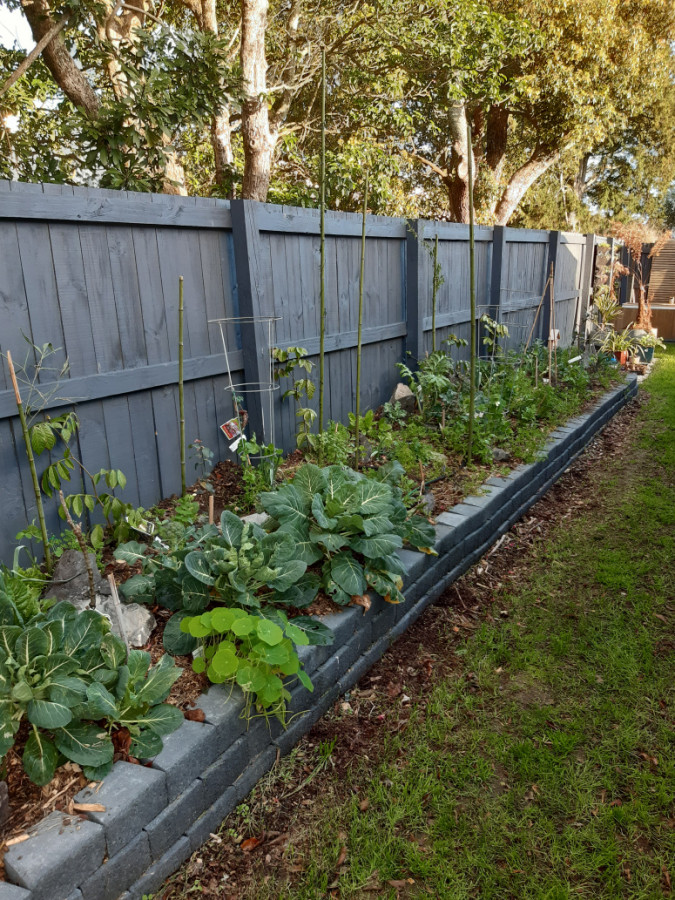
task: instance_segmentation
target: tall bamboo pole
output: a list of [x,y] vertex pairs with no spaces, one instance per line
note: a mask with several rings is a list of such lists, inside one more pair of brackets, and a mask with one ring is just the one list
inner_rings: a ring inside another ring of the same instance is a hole
[[35,498],[38,517],[44,549],[45,566],[47,573],[51,574],[53,567],[53,563],[46,523],[44,509],[30,436],[30,432],[27,422],[10,351],[7,351],[7,362],[13,387],[18,412],[29,465]]
[[181,477],[181,496],[186,495],[186,469],[185,424],[184,395],[183,371],[184,367],[183,313],[184,309],[184,281],[183,276],[179,276],[179,315],[178,334],[179,338],[178,357],[178,379],[179,401],[180,431],[180,455]]
[[325,354],[325,320],[326,316],[325,301],[325,187],[326,165],[326,143],[325,139],[326,125],[326,65],[325,48],[322,48],[321,57],[322,82],[321,87],[321,146],[320,169],[320,344],[319,377],[319,433],[322,434],[324,429],[324,376]]
[[360,453],[360,410],[361,376],[362,336],[364,288],[366,249],[366,221],[369,183],[369,174],[366,169],[362,218],[362,228],[359,295],[356,370],[356,394],[355,447],[355,461],[358,467]]
[[473,160],[471,127],[467,120],[467,138],[469,209],[469,246],[470,280],[470,380],[468,443],[467,464],[470,465],[472,461],[472,452],[475,404],[476,358],[476,305],[475,282],[474,212],[473,185]]
[[433,271],[432,294],[432,351],[436,352],[436,310],[437,306],[438,274],[438,234],[436,234],[435,239],[433,255]]

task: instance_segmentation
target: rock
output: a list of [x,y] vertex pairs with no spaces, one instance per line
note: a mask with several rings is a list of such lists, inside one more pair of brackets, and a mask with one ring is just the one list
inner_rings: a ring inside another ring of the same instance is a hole
[[[56,563],[51,582],[44,592],[44,596],[60,600],[67,600],[79,609],[87,608],[90,602],[88,574],[83,554],[79,551],[66,549]],[[95,592],[102,595],[110,595],[110,589],[108,584],[99,573],[95,554],[91,552],[88,556],[93,571]]]
[[496,462],[505,462],[511,460],[511,453],[500,448],[493,448],[492,453],[493,460]]
[[6,781],[2,780],[0,783],[0,827],[2,827],[9,818],[11,810],[10,809],[8,793],[8,787]]
[[253,513],[242,517],[242,521],[251,523],[263,527],[270,517],[267,513]]
[[120,614],[122,618],[125,635],[120,634],[116,612],[113,603],[112,597],[97,595],[96,607],[97,611],[108,618],[111,623],[111,630],[118,636],[126,639],[130,647],[141,647],[146,644],[156,624],[156,620],[153,614],[145,607],[136,603],[120,603]]
[[430,517],[432,515],[435,507],[435,499],[433,493],[430,491],[424,494],[422,502],[422,512]]
[[411,389],[406,385],[402,383],[398,383],[394,391],[391,396],[390,401],[393,404],[398,402],[406,414],[411,414],[415,412],[417,408],[417,404],[415,396]]

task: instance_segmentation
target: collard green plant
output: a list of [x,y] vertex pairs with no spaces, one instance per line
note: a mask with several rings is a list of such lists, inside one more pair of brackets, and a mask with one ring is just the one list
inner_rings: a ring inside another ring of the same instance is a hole
[[309,690],[313,690],[312,682],[303,670],[294,645],[308,645],[310,641],[307,631],[288,619],[283,613],[277,613],[273,619],[259,614],[249,613],[240,608],[225,608],[221,607],[194,617],[182,619],[181,629],[201,643],[203,653],[194,659],[193,668],[197,673],[205,672],[213,683],[233,683],[241,687],[246,699],[244,714],[250,718],[252,706],[260,713],[275,715],[284,723],[286,703],[290,698],[288,679],[294,676]]
[[[296,558],[311,566],[321,562],[321,587],[340,605],[348,605],[353,597],[362,596],[369,587],[391,602],[400,602],[404,599],[401,591],[404,568],[395,551],[406,543],[431,554],[435,536],[433,527],[422,517],[409,515],[398,487],[339,466],[322,469],[307,463],[299,469],[292,482],[281,486],[277,491],[260,495],[261,504],[272,518],[273,533],[288,535],[293,539]],[[393,481],[402,474],[401,466],[393,467],[381,474]]]
[[24,768],[29,778],[38,785],[48,784],[61,761],[70,760],[82,766],[86,777],[98,780],[111,770],[114,751],[111,735],[114,729],[125,726],[132,736],[130,754],[142,757],[155,756],[162,748],[162,737],[179,727],[183,719],[180,710],[164,702],[180,672],[168,655],[151,667],[149,653],[136,650],[128,651],[123,642],[111,633],[108,620],[93,610],[79,611],[64,601],[47,611],[25,619],[12,599],[0,598],[0,758],[11,749],[22,721],[27,720],[31,730],[22,755]]
[[[164,606],[183,614],[201,614],[211,603],[223,603],[230,606],[258,609],[268,604],[301,607],[309,604],[318,591],[318,578],[305,577],[307,566],[297,556],[292,538],[284,534],[269,535],[253,523],[246,523],[228,510],[221,515],[220,528],[209,526],[200,529],[186,528],[177,543],[158,554],[150,555],[148,546],[133,541],[122,545],[115,550],[115,557],[131,564],[143,562],[143,574],[134,576],[120,587],[127,599],[141,602],[155,599]],[[164,633],[164,647],[173,654],[185,654],[194,649],[195,644],[180,627],[182,615],[169,621]]]

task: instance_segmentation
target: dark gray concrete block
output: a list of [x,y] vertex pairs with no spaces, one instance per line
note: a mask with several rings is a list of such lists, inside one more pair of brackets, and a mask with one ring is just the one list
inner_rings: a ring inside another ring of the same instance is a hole
[[203,785],[204,810],[215,803],[217,799],[225,793],[242,773],[247,765],[250,756],[249,751],[249,744],[247,735],[242,735],[237,741],[209,766],[203,772],[199,777]]
[[156,817],[146,825],[144,830],[148,837],[151,856],[153,860],[160,859],[178,839],[186,833],[191,826],[202,813],[208,804],[204,784],[201,779],[195,779],[185,790]]
[[155,757],[152,764],[154,769],[164,772],[166,776],[167,795],[169,803],[186,789],[216,758],[219,752],[218,732],[213,725],[186,720],[177,731],[170,734],[163,739],[163,748],[159,755]]
[[112,771],[103,781],[97,791],[86,788],[75,797],[76,803],[101,803],[106,811],[87,813],[88,817],[104,827],[108,856],[114,856],[142,830],[145,826],[167,806],[166,780],[164,773],[147,767],[120,761],[114,764]]
[[128,890],[127,900],[140,900],[145,895],[151,894],[158,889],[171,874],[177,870],[180,866],[191,854],[191,848],[189,840],[185,837],[181,837],[161,858],[153,863],[147,870]]
[[287,755],[299,741],[325,713],[340,695],[339,687],[336,682],[331,689],[316,700],[314,706],[305,713],[293,719],[286,730],[275,740],[275,744],[279,749],[282,755]]
[[99,868],[106,852],[104,828],[100,824],[54,811],[30,831],[30,839],[9,848],[4,855],[4,863],[7,876],[10,881],[31,891],[33,900],[53,900],[67,896]]
[[406,569],[406,574],[404,577],[404,584],[411,584],[421,575],[429,561],[428,555],[408,548],[404,548],[396,551]]
[[284,728],[276,717],[267,717],[256,713],[254,718],[250,721],[246,733],[248,752],[249,758],[254,758],[271,745],[274,740]]
[[345,644],[359,628],[359,617],[362,613],[361,608],[353,607],[349,607],[339,612],[323,617],[323,621],[333,632],[335,636],[333,647],[337,648],[341,645]]
[[236,781],[232,787],[235,804],[238,805],[247,796],[263,775],[265,775],[273,766],[275,762],[277,754],[277,746],[271,745],[254,759],[250,761],[246,769]]
[[26,889],[16,885],[13,885],[7,882],[0,882],[0,900],[31,900],[31,892]]
[[473,509],[469,507],[464,507],[464,512],[458,512],[456,506],[450,510],[442,513],[437,516],[437,522],[442,525],[446,526],[450,526],[455,529],[458,540],[462,539],[469,533],[475,529],[476,525],[472,517]]
[[129,886],[142,876],[152,863],[148,838],[146,832],[142,832],[117,854],[109,859],[91,876],[81,884],[82,897],[86,900],[116,900],[123,889]]
[[205,713],[205,722],[217,729],[217,735],[215,742],[220,753],[231,744],[246,730],[246,722],[242,714],[244,703],[243,693],[238,686],[222,685],[212,685],[206,693],[201,695],[195,705]]
[[346,644],[336,650],[333,656],[337,661],[341,674],[349,668],[371,643],[371,638],[372,634],[370,621],[366,620],[361,627]]
[[322,665],[331,654],[331,649],[332,645],[325,646],[308,645],[295,647],[299,658],[305,672],[311,677],[312,673]]
[[190,827],[186,833],[192,852],[198,850],[213,835],[217,833],[223,822],[234,809],[236,805],[234,789],[230,787],[224,793],[217,797],[214,801]]

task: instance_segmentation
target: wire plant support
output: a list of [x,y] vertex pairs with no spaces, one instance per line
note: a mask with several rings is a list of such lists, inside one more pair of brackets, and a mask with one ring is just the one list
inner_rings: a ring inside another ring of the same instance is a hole
[[[282,317],[276,316],[239,317],[208,319],[209,324],[218,326],[222,341],[229,384],[225,389],[231,393],[234,414],[241,437],[245,437],[245,431],[248,420],[244,399],[248,395],[259,395],[263,434],[258,443],[276,446],[274,395],[281,388],[274,377],[274,363],[272,352],[276,339],[276,324]],[[251,326],[266,335],[266,344],[260,351],[261,357],[267,360],[267,379],[259,382],[248,381],[235,383],[233,380],[230,355],[237,347],[228,351],[228,341],[226,331],[228,325],[232,325],[238,333],[242,325]],[[272,457],[274,453],[261,452],[253,455],[247,455],[247,460],[260,462]],[[236,440],[229,449],[235,450],[240,440]]]

